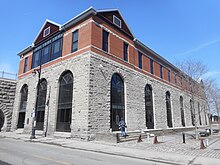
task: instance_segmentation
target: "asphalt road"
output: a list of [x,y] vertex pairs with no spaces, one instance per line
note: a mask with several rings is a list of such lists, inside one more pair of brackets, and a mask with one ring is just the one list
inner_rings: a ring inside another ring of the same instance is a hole
[[12,139],[6,138],[0,138],[0,164],[3,165],[13,164],[14,165],[114,165],[164,165],[161,163],[148,161],[146,160],[137,159],[125,157],[106,154],[98,153],[66,148],[58,146],[46,144],[30,142],[26,142],[19,140]]

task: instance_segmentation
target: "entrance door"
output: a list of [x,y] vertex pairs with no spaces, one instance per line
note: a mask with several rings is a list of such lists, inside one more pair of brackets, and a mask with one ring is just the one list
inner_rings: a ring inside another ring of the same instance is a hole
[[25,112],[20,112],[19,115],[17,128],[24,128],[25,116]]
[[124,109],[121,109],[117,108],[119,109],[113,108],[112,111],[112,130],[115,131],[119,131],[119,122],[122,120],[124,120]]

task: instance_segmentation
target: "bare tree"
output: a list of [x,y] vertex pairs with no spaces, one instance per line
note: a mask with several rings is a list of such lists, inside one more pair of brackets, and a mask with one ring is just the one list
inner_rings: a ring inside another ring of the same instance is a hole
[[196,120],[196,116],[199,115],[199,121],[201,125],[201,118],[200,114],[201,112],[201,108],[198,108],[198,113],[196,113],[195,106],[195,98],[198,97],[203,98],[205,101],[204,85],[202,80],[201,79],[204,74],[207,73],[208,70],[206,66],[200,61],[189,59],[188,59],[176,63],[176,64],[181,71],[180,70],[183,79],[187,82],[189,89],[188,88],[191,97],[192,103],[191,107],[193,110],[193,112],[191,112],[192,118],[192,122],[195,127],[195,132],[197,140],[198,138],[198,132],[197,130],[198,120]]
[[220,90],[214,79],[207,79],[204,81],[206,97],[209,108],[209,113],[212,114],[217,114],[218,118],[219,130],[220,128],[220,122],[219,118],[220,108]]
[[178,62],[176,63],[179,68],[186,74],[186,77],[188,74],[188,80],[189,78],[191,82],[191,78],[195,81],[200,82],[198,81],[202,79],[201,78],[204,74],[208,72],[207,66],[200,61],[195,60],[191,59],[186,59],[188,60],[184,60],[180,62]]

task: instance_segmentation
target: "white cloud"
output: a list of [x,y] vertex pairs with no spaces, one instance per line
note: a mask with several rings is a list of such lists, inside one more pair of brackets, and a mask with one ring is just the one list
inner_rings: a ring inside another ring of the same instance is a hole
[[208,77],[214,78],[218,76],[220,76],[220,71],[210,71],[208,72],[201,77],[206,78],[210,78]]
[[215,39],[217,40],[210,41],[206,43],[204,43],[194,48],[178,54],[176,55],[184,55],[198,51],[204,48],[214,44],[220,42],[220,39]]

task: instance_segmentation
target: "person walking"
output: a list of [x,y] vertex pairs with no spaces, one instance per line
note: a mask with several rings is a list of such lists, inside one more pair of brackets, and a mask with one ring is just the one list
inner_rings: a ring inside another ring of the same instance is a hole
[[126,128],[127,127],[125,122],[123,118],[122,118],[120,122],[119,123],[119,128],[121,131],[121,135],[122,137],[126,137],[125,127]]

